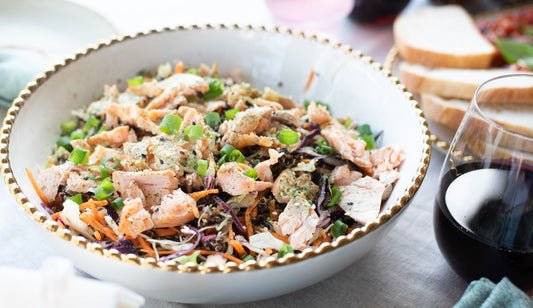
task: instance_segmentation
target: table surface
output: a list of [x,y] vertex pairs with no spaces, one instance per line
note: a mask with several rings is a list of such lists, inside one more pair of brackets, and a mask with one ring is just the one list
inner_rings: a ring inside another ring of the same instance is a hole
[[[248,307],[285,307],[294,305],[316,307],[329,305],[333,306],[412,307],[449,307],[458,301],[468,284],[450,268],[440,253],[434,237],[432,225],[432,212],[439,172],[444,156],[440,149],[433,148],[432,158],[425,180],[403,215],[383,239],[366,255],[348,268],[326,280],[297,292],[271,299],[241,305]],[[223,23],[262,24],[266,25],[283,24],[270,14],[262,0],[202,1],[129,1],[127,6],[123,1],[109,0],[96,0],[90,1],[70,0],[89,7],[109,20],[121,34],[181,24]],[[25,232],[28,221],[10,194],[2,180],[0,186],[0,206],[4,215],[0,215],[0,241],[5,249],[0,256],[0,265],[12,266],[29,269],[39,269],[46,258],[58,255],[51,247]],[[319,24],[291,25],[349,45],[382,63],[393,44],[392,26],[371,26],[358,24],[349,19],[343,19],[324,25]],[[188,305],[164,302],[147,297],[145,307],[184,307]],[[414,10],[428,4],[423,0],[410,2],[406,10]]]

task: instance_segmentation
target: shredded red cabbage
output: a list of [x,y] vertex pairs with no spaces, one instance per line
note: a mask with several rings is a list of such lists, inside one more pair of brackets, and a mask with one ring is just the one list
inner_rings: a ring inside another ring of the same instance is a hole
[[175,252],[159,259],[162,261],[167,261],[178,257],[187,254],[196,248],[200,242],[200,241],[202,237],[199,231],[191,226],[186,226],[190,229],[194,231],[197,238],[196,239],[195,243],[190,248]]
[[223,201],[220,197],[216,196],[213,197],[213,198],[223,209],[225,211],[231,215],[233,219],[233,222],[237,228],[241,233],[245,233],[246,232],[244,227],[240,222],[235,214]]
[[320,128],[316,128],[303,138],[303,139],[298,149],[305,147],[307,144],[312,138],[320,133]]
[[216,184],[215,177],[210,175],[209,175],[205,177],[205,183],[206,189],[214,189]]
[[107,213],[115,222],[115,223],[119,224],[119,217],[115,209],[114,209],[109,203],[104,206],[105,210],[106,208]]

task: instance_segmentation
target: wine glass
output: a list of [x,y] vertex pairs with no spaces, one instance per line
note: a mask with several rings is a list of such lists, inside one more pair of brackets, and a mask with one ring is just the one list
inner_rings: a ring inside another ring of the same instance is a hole
[[533,290],[533,112],[533,74],[511,74],[490,79],[479,86],[453,139],[442,167],[434,211],[434,231],[439,248],[451,267],[467,281],[486,277],[497,283],[504,276],[532,296]]

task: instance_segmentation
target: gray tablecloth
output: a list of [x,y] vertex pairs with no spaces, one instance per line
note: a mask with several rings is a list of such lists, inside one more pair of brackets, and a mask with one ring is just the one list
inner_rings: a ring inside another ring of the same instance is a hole
[[[455,274],[441,255],[434,238],[432,226],[432,214],[438,177],[444,156],[441,150],[434,148],[430,166],[423,184],[401,218],[382,241],[364,257],[343,271],[322,282],[291,294],[263,301],[241,305],[248,307],[286,307],[291,306],[306,307],[354,307],[449,307],[459,300],[468,283]],[[179,24],[224,22],[231,23],[271,24],[275,22],[265,9],[263,1],[209,1],[214,7],[203,11],[182,8],[192,1],[132,1],[127,5],[121,1],[96,0],[84,3],[108,19],[123,34],[145,29]],[[1,213],[0,218],[0,241],[4,250],[0,254],[0,264],[30,269],[39,269],[46,258],[58,255],[39,238],[28,232],[28,219],[14,200],[2,180],[0,184]],[[322,27],[314,25],[310,29],[347,44],[382,63],[393,42],[391,25],[376,27],[359,25],[345,18],[333,25]],[[183,307],[187,305],[164,302],[148,298],[145,307]],[[412,2],[407,9],[412,10],[427,4],[422,0]],[[231,8],[235,5],[240,5],[242,9],[238,14]],[[216,14],[216,10],[224,10],[228,14]],[[195,8],[200,8],[203,3],[195,3]]]

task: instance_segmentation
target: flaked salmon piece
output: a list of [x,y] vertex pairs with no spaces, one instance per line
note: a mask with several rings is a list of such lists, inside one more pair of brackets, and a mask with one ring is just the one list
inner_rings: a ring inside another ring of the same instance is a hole
[[224,101],[210,101],[205,104],[206,106],[206,113],[217,111],[218,111],[226,106],[226,102]]
[[70,172],[69,176],[66,183],[68,189],[74,192],[79,193],[86,193],[90,191],[93,191],[97,184],[96,181],[87,178],[90,173],[86,171],[80,171],[80,173],[76,172]]
[[151,229],[154,227],[154,223],[152,221],[151,216],[147,210],[143,206],[142,201],[139,197],[135,199],[124,199],[124,206],[120,213],[120,222],[117,231],[123,235],[128,236],[134,239],[143,232]]
[[146,118],[151,121],[154,122],[156,122],[161,120],[168,114],[172,114],[176,112],[173,110],[149,110],[147,111],[146,112]]
[[222,165],[217,172],[216,183],[223,191],[234,196],[242,195],[249,192],[258,191],[262,191],[272,187],[272,183],[267,182],[257,181],[243,174],[244,170],[245,171],[251,168],[247,165],[242,163],[230,162]]
[[173,194],[168,194],[162,197],[161,206],[156,206],[152,214],[152,219],[155,228],[162,228],[179,226],[199,217],[198,209],[195,200],[185,193],[180,189],[173,191]]
[[205,126],[205,124],[204,115],[200,114],[195,108],[193,108],[186,106],[181,106],[178,110],[178,115],[180,115],[183,119],[182,123],[180,127],[180,131],[182,131],[188,126],[192,125],[196,125]]
[[158,109],[165,105],[168,102],[181,94],[186,96],[189,95],[194,95],[196,91],[204,93],[209,90],[209,86],[203,78],[194,74],[181,73],[175,74],[159,83],[159,86],[165,90],[152,100],[145,109]]
[[120,94],[116,85],[114,84],[110,86],[108,85],[104,85],[104,99],[107,100],[116,102],[118,99]]
[[350,171],[350,170],[347,165],[342,165],[334,168],[330,176],[330,181],[333,185],[338,186],[343,186],[348,185],[362,177],[362,173],[361,173],[357,171]]
[[193,191],[202,189],[203,185],[204,185],[204,181],[200,175],[196,172],[192,172],[194,173],[190,173],[185,176],[185,185],[187,192],[193,192]]
[[76,140],[71,140],[70,143],[73,149],[77,147],[78,146],[85,149],[90,151],[91,149],[91,147],[85,140],[81,139],[74,139]]
[[314,123],[321,125],[328,123],[331,121],[331,116],[329,112],[325,106],[316,104],[313,100],[308,106],[308,110],[309,120]]
[[148,119],[145,111],[135,105],[124,105],[112,104],[106,111],[106,118],[104,123],[104,127],[111,128],[118,126],[119,122],[123,124],[131,125],[156,135],[161,133],[158,125]]
[[383,194],[385,190],[385,185],[379,181],[369,176],[366,176],[348,185],[338,187],[342,195],[338,205],[345,211],[347,215],[363,225],[376,219],[379,213]]
[[129,141],[133,137],[129,134],[129,130],[128,126],[120,126],[115,128],[110,131],[105,131],[98,134],[90,137],[86,139],[87,144],[94,146],[98,145],[116,147],[121,147],[124,143]]
[[40,188],[48,202],[52,202],[56,197],[60,185],[66,185],[67,180],[71,171],[74,167],[73,163],[69,161],[65,163],[60,165],[54,165],[40,172],[36,180]]
[[276,111],[273,116],[273,120],[277,120],[283,122],[281,123],[287,124],[291,126],[296,126],[294,127],[299,128],[301,127],[300,120],[300,114],[299,109],[295,108],[293,109]]
[[103,147],[104,146],[97,145],[93,152],[89,157],[89,165],[94,165],[99,164],[102,160],[108,156],[114,156],[118,157],[121,161],[119,167],[115,169],[122,170],[128,170],[127,165],[128,160],[134,160],[134,157],[123,153],[116,149]]
[[292,109],[296,107],[297,107],[297,105],[292,99],[282,96],[277,92],[268,87],[265,87],[264,90],[263,96],[262,96],[264,99],[280,103],[284,109]]
[[254,167],[254,169],[258,174],[260,180],[262,181],[269,182],[273,182],[273,175],[271,170],[270,167],[278,162],[278,160],[283,154],[284,153],[279,154],[276,150],[272,149],[268,150],[269,155],[269,159],[259,163]]
[[240,134],[235,132],[231,132],[226,134],[225,134],[223,138],[223,142],[231,145],[238,149],[240,149],[251,146],[255,145],[260,144],[261,138],[254,133],[246,134]]
[[400,165],[405,159],[405,158],[399,145],[390,145],[392,146],[387,146],[375,151],[370,154],[370,159],[372,163],[374,170],[374,176],[380,176],[380,174],[391,171],[400,166]]
[[283,107],[280,103],[264,99],[260,98],[257,98],[256,101],[256,105],[260,107],[270,107],[274,109],[275,111],[282,110],[283,108]]
[[112,178],[115,189],[122,197],[129,187],[130,183],[135,182],[142,191],[146,199],[146,206],[149,207],[160,204],[161,197],[178,188],[179,182],[174,173],[170,170],[158,171],[145,170],[140,172],[130,172],[116,171],[112,173]]
[[234,108],[239,108],[240,110],[244,110],[247,101],[251,101],[252,91],[252,87],[248,84],[233,84],[226,95],[226,100],[229,107]]
[[155,97],[161,94],[164,90],[155,79],[147,82],[143,82],[142,84],[134,86],[128,86],[126,90],[127,91],[140,96],[151,96]]
[[312,181],[311,175],[308,173],[302,173],[298,176],[295,171],[291,169],[284,169],[280,174],[275,181],[272,187],[272,193],[278,202],[283,203],[289,202],[291,198],[302,193],[309,200],[313,200],[315,197],[319,189],[319,187],[315,184]]
[[123,197],[125,199],[140,199],[142,204],[146,209],[146,200],[144,196],[144,194],[135,181],[132,181],[128,186],[127,190],[124,192]]
[[370,160],[370,153],[365,150],[366,145],[365,141],[352,138],[349,134],[344,131],[344,128],[340,128],[335,125],[333,125],[321,130],[321,134],[326,138],[331,146],[344,158],[352,162],[358,166],[366,168],[372,167],[372,164]]
[[299,194],[292,197],[281,214],[279,216],[279,226],[283,235],[288,235],[291,246],[295,249],[299,249],[306,245],[307,242],[312,238],[319,220],[318,216],[314,210],[315,206],[309,203],[303,194]]
[[253,132],[260,134],[270,126],[270,120],[275,108],[269,107],[254,107],[248,109],[244,111],[238,112],[228,123],[228,132],[232,131],[237,133],[244,134],[249,134]]

